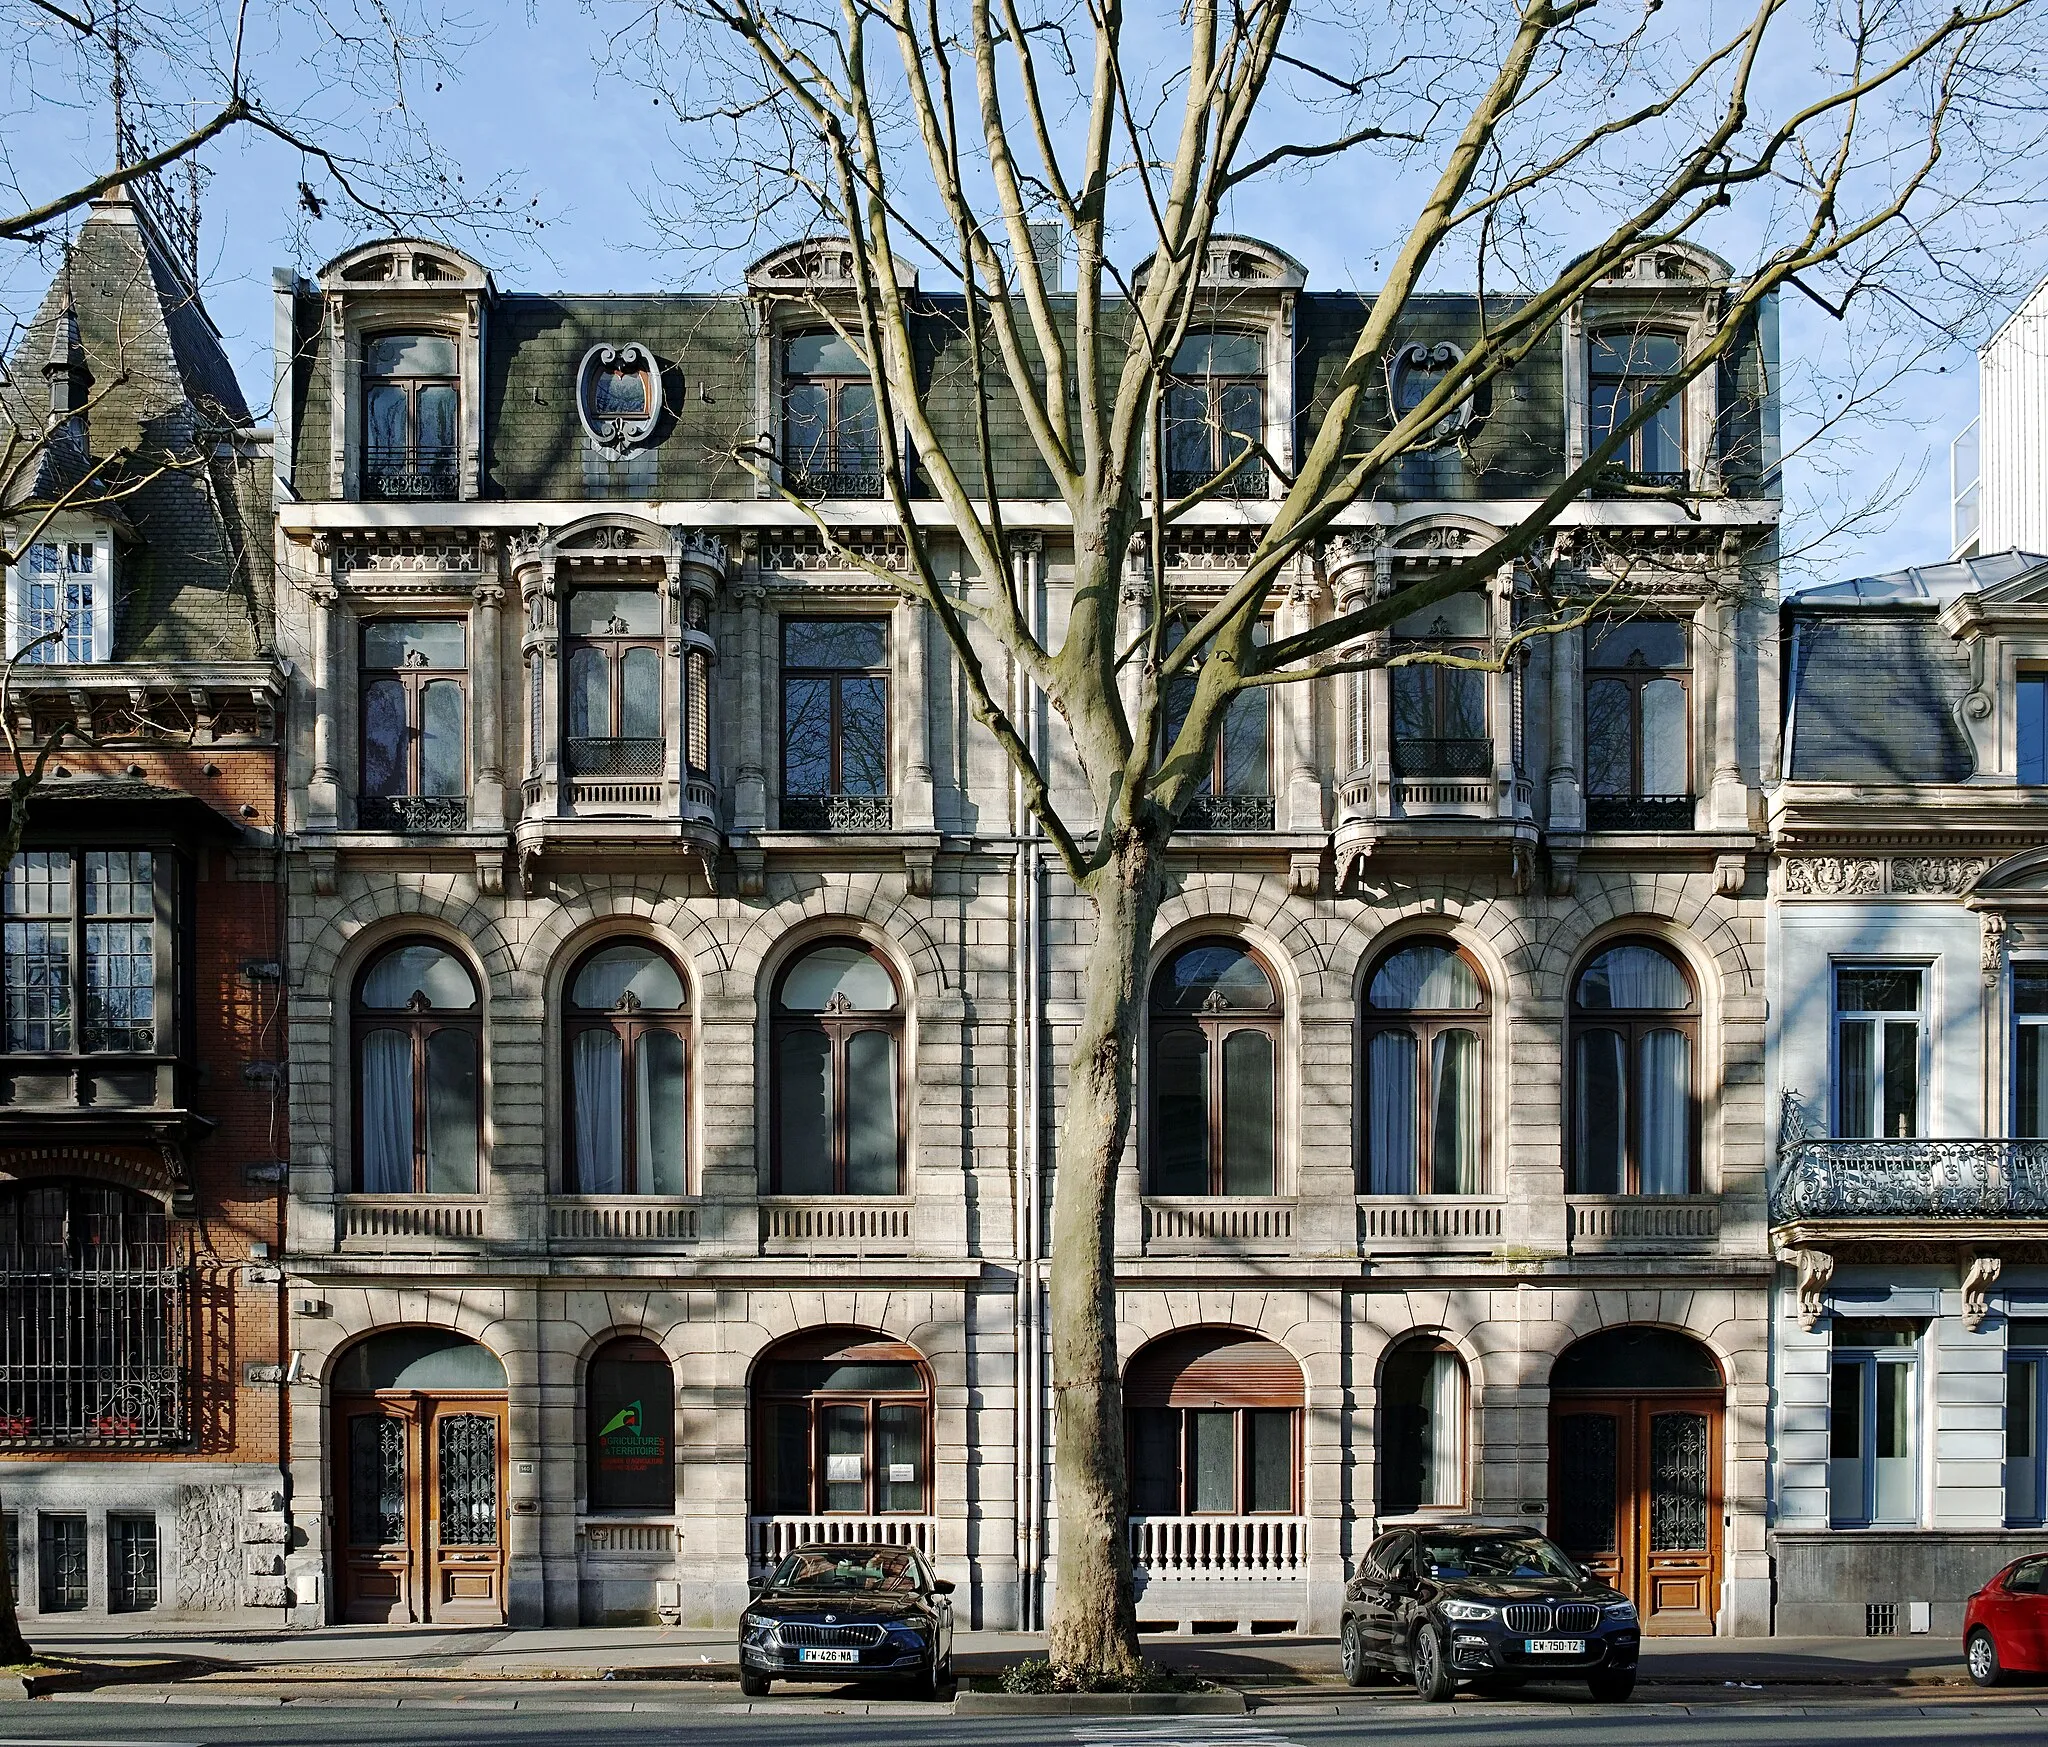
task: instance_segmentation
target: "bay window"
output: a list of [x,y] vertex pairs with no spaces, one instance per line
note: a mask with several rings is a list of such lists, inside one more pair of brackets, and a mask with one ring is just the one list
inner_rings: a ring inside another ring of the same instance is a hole
[[580,588],[570,594],[567,611],[567,762],[571,776],[661,778],[665,764],[661,599],[653,588]]
[[0,938],[6,1045],[8,1054],[162,1053],[167,1048],[173,989],[170,944],[174,911],[173,859],[148,849],[23,850],[5,872],[4,933]]

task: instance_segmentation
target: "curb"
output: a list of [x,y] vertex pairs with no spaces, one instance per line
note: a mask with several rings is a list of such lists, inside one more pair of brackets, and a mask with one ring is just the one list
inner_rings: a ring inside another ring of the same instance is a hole
[[955,1715],[1037,1715],[1041,1716],[1090,1715],[1240,1715],[1249,1709],[1243,1693],[1229,1689],[1204,1693],[1017,1694],[961,1691],[952,1705]]
[[58,1693],[93,1690],[103,1686],[162,1683],[183,1680],[216,1671],[218,1665],[194,1659],[179,1658],[132,1664],[96,1664],[35,1674],[0,1676],[0,1700],[30,1700]]

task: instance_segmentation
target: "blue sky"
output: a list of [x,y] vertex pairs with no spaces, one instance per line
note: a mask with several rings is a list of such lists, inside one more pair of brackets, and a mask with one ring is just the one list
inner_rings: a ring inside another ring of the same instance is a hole
[[[535,7],[480,5],[471,11],[472,38],[435,89],[419,89],[416,110],[473,187],[507,173],[546,223],[531,245],[469,244],[490,263],[501,287],[534,290],[639,290],[730,285],[739,261],[684,249],[658,215],[666,205],[661,178],[676,165],[659,111],[647,91],[594,70],[605,43],[602,24],[621,17],[538,0]],[[272,267],[310,271],[356,238],[332,217],[295,232],[298,154],[262,137],[240,133],[210,146],[204,221],[205,297],[254,404],[268,397]],[[1957,344],[1912,383],[1894,419],[1847,454],[1851,474],[1874,482],[1902,463],[1925,474],[1886,530],[1861,535],[1830,569],[1855,572],[1940,560],[1948,551],[1948,444],[1976,410],[1974,355]],[[1316,287],[1358,288],[1374,282],[1369,239],[1375,217],[1392,214],[1401,194],[1361,166],[1356,175],[1338,167],[1262,191],[1225,217],[1228,227],[1261,235],[1303,260]],[[85,91],[33,135],[16,129],[7,150],[23,186],[49,186],[81,168],[99,169],[109,128],[103,97]],[[1840,345],[1840,329],[1796,296],[1783,309],[1785,355]],[[0,293],[15,312],[30,306],[47,269],[17,250],[0,264]],[[1789,491],[1819,489],[1809,476],[1794,473]]]

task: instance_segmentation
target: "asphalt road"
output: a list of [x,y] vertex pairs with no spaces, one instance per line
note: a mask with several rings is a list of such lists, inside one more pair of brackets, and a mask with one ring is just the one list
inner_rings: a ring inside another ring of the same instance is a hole
[[792,1741],[807,1747],[1354,1747],[1549,1747],[1672,1741],[1696,1747],[1919,1747],[1951,1742],[1980,1747],[2035,1747],[2048,1737],[2048,1686],[2003,1698],[1907,1700],[1869,1696],[1681,1705],[1658,1701],[1597,1708],[1573,1702],[1562,1689],[1555,1698],[1426,1707],[1402,1695],[1363,1697],[1337,1716],[1281,1707],[1242,1718],[953,1718],[947,1710],[889,1703],[861,1716],[848,1714],[829,1700],[772,1701],[739,1715],[720,1702],[552,1703],[497,1710],[489,1700],[402,1700],[365,1691],[351,1706],[308,1699],[283,1704],[137,1703],[73,1699],[0,1704],[0,1747],[435,1747],[766,1747]]

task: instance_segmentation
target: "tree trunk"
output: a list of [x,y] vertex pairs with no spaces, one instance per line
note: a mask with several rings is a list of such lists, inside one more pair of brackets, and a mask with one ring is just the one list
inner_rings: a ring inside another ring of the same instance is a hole
[[[33,1659],[33,1652],[21,1633],[13,1588],[15,1571],[10,1566],[0,1570],[0,1666],[24,1663]],[[0,1558],[0,1567],[8,1563]]]
[[1096,910],[1096,934],[1084,988],[1084,1011],[1069,1061],[1057,1152],[1049,1290],[1056,1447],[1057,1575],[1049,1628],[1049,1656],[1056,1665],[1102,1674],[1132,1674],[1139,1668],[1128,1539],[1124,1419],[1115,1319],[1113,1235],[1116,1181],[1130,1127],[1139,1010],[1162,879],[1156,849],[1127,827],[1124,847],[1086,891]]

